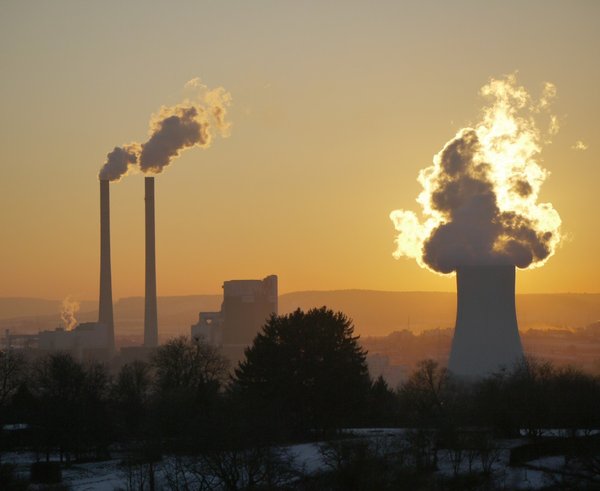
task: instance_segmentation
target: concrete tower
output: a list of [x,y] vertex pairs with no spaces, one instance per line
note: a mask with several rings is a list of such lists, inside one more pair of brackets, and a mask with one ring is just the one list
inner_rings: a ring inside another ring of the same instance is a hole
[[98,322],[105,325],[107,329],[109,349],[114,351],[114,329],[113,312],[112,291],[111,268],[110,239],[110,202],[109,187],[110,185],[108,180],[100,180],[100,277],[99,300],[99,315]]
[[494,266],[466,266],[457,268],[457,311],[456,324],[448,368],[457,375],[483,376],[504,367],[509,368],[524,355],[517,326],[515,303],[515,267],[511,265]]
[[144,347],[157,347],[158,341],[157,306],[155,252],[155,227],[154,194],[154,177],[145,177],[145,251],[146,255],[145,274],[145,306],[144,329]]

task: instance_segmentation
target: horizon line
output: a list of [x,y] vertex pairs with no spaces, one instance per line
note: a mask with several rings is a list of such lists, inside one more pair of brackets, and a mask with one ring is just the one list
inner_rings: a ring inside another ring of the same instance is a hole
[[[279,293],[278,297],[295,294],[318,293],[351,292],[367,292],[397,294],[416,294],[456,294],[456,290],[384,290],[364,288],[343,288],[339,289],[332,289],[320,290],[316,289],[300,290],[296,290]],[[515,295],[600,295],[600,292],[590,292],[584,291],[580,292],[564,291],[558,292],[516,292]],[[64,298],[54,298],[31,296],[17,296],[0,296],[0,300],[40,300],[61,302]],[[158,295],[158,298],[176,298],[187,297],[210,296],[223,296],[222,292],[214,292],[212,293],[194,293]],[[145,298],[143,294],[118,297],[115,303],[121,300],[141,298]],[[80,302],[97,302],[97,299],[82,299],[76,301]]]

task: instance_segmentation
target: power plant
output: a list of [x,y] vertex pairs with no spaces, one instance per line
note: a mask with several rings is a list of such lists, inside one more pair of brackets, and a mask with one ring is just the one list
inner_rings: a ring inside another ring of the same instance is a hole
[[106,326],[108,334],[107,338],[109,351],[114,351],[115,346],[114,337],[113,303],[112,298],[111,262],[110,243],[110,184],[108,180],[100,180],[100,277],[99,300],[99,312],[98,323]]
[[[211,90],[203,85],[206,90],[202,103],[188,100],[170,107],[162,106],[160,115],[152,117],[150,121],[151,131],[148,140],[142,143],[134,142],[116,147],[107,154],[105,162],[98,173],[101,190],[101,266],[99,312],[99,323],[103,323],[109,328],[111,349],[114,350],[114,331],[110,256],[109,181],[118,181],[132,170],[137,169],[145,173],[159,174],[184,150],[195,147],[208,148],[215,134],[227,137],[230,125],[225,118],[231,98],[230,94],[221,87]],[[143,348],[154,349],[158,344],[157,299],[156,285],[154,187],[154,177],[145,177],[145,289],[144,334]]]
[[[154,183],[154,177],[145,177],[145,302],[144,325],[144,348],[155,348],[158,344],[157,302],[156,275]],[[115,346],[111,270],[110,237],[110,199],[109,195],[110,181],[101,179],[100,184],[100,276],[99,309],[98,323],[106,326],[109,351],[114,352]]]
[[232,360],[237,361],[243,358],[244,349],[251,344],[256,335],[272,314],[278,315],[278,279],[276,275],[270,275],[261,280],[233,280],[225,281],[223,285],[224,294],[220,312],[200,312],[198,323],[191,326],[191,338],[196,339],[203,338],[209,343],[222,348],[224,354]]
[[514,363],[523,357],[523,351],[517,325],[515,302],[515,267],[511,265],[479,265],[458,267],[456,272],[457,284],[457,313],[455,330],[448,367],[455,374],[467,376],[479,376],[489,374],[505,367],[510,369]]
[[543,265],[555,252],[562,238],[560,215],[549,202],[538,202],[541,186],[548,173],[539,163],[540,144],[546,140],[532,115],[547,104],[555,88],[550,84],[547,92],[536,102],[513,74],[500,79],[491,78],[480,91],[488,100],[477,123],[460,129],[433,158],[432,164],[418,172],[418,180],[423,188],[416,201],[421,205],[422,219],[412,210],[392,210],[390,217],[397,231],[395,257],[413,257],[421,267],[443,274],[456,273],[458,294],[456,326],[449,364],[450,370],[463,375],[484,375],[503,367],[510,368],[523,354],[518,331],[515,308],[515,267],[522,269]]
[[39,332],[37,341],[39,350],[50,352],[55,351],[70,352],[77,360],[102,360],[107,361],[111,359],[112,351],[106,349],[109,342],[109,330],[105,324],[90,322],[85,322],[77,325],[74,329],[70,330],[59,328]]

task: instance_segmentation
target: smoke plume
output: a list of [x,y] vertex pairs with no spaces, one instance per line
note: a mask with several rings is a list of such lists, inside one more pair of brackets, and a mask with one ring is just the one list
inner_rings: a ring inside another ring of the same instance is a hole
[[224,137],[229,135],[230,123],[226,121],[227,110],[231,102],[231,95],[222,87],[210,90],[197,79],[193,79],[186,84],[186,88],[194,89],[198,94],[199,101],[187,100],[174,106],[164,106],[151,117],[148,140],[143,143],[133,143],[115,148],[107,155],[107,159],[99,173],[99,180],[119,181],[125,175],[139,170],[145,173],[158,174],[186,149],[194,147],[208,147],[216,133]]
[[[418,181],[424,188],[416,200],[422,207],[423,222],[412,211],[396,210],[389,215],[397,231],[395,258],[406,256],[416,259],[419,265],[439,273],[450,273],[462,265],[505,264],[525,268],[543,265],[553,254],[560,240],[560,217],[550,203],[537,203],[540,188],[548,174],[536,161],[540,153],[542,137],[534,122],[534,115],[546,110],[557,89],[551,84],[546,84],[540,100],[535,103],[523,87],[518,86],[514,74],[500,80],[493,79],[481,89],[481,94],[492,102],[484,108],[481,121],[475,126],[461,129],[433,159],[433,165],[419,172]],[[550,115],[548,135],[554,134],[558,128],[556,118]]]
[[135,169],[137,163],[140,150],[139,144],[134,143],[120,147],[115,147],[111,152],[107,154],[107,161],[101,169],[99,175],[99,180],[109,180],[111,181],[118,180],[123,176],[128,174],[130,170]]
[[79,310],[80,306],[79,302],[72,300],[70,296],[68,296],[62,301],[61,314],[60,312],[61,319],[66,330],[72,330],[77,324],[76,314]]

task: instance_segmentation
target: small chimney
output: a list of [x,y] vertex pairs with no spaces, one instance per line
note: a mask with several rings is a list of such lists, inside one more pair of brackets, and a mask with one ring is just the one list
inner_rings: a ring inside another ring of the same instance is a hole
[[110,189],[108,180],[100,180],[100,278],[99,301],[99,313],[98,322],[104,324],[107,328],[108,334],[109,350],[114,351],[114,329],[113,312],[112,291],[111,268],[110,239],[110,197],[109,193]]
[[492,266],[466,266],[457,268],[457,312],[456,325],[448,367],[453,372],[459,375],[476,376],[484,376],[505,367],[510,369],[523,355],[523,351],[517,325],[515,302],[515,267],[511,265],[496,265]]
[[154,200],[154,177],[145,177],[145,236],[146,240],[145,245],[146,258],[145,279],[145,307],[144,330],[144,347],[156,347],[158,343],[157,306],[155,252],[155,223]]

